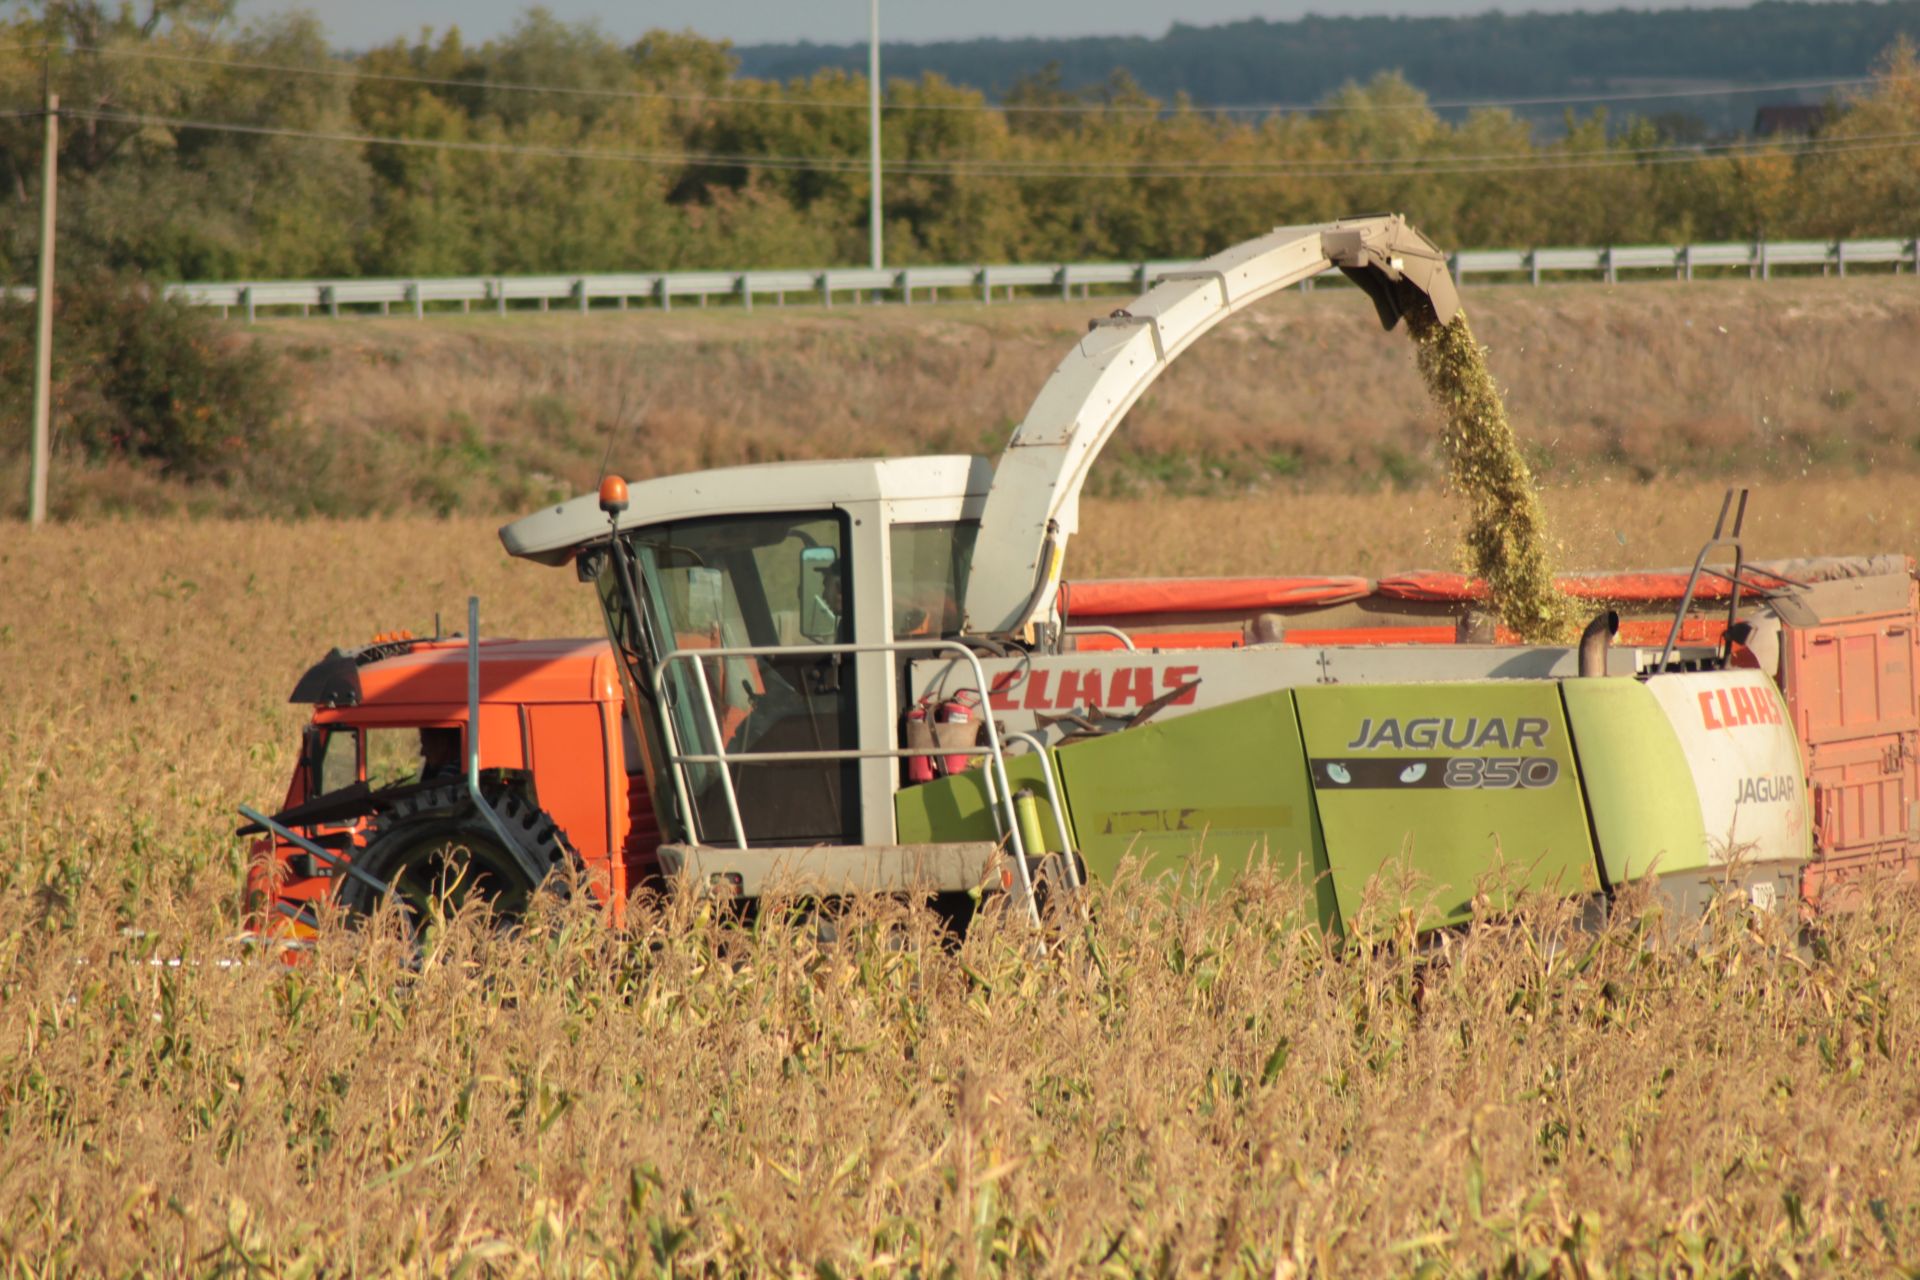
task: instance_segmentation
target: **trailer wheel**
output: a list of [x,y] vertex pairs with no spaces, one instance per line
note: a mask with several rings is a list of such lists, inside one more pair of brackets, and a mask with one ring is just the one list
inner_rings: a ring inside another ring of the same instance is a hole
[[474,807],[463,786],[446,786],[402,800],[375,821],[367,846],[355,863],[388,888],[387,895],[358,876],[346,876],[340,893],[341,906],[360,915],[372,915],[388,896],[395,898],[416,933],[439,901],[451,912],[474,902],[486,902],[498,922],[507,925],[525,915],[534,892],[549,882],[564,891],[564,882],[552,879],[552,873],[569,865],[574,855],[553,819],[509,792],[486,798],[504,824],[532,853],[535,863],[546,871],[539,881],[531,879],[520,858],[503,844],[491,821]]

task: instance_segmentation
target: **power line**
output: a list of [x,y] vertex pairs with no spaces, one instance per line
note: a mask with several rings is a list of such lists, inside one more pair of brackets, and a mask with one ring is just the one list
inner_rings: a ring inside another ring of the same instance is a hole
[[1789,150],[1642,155],[1618,152],[1507,163],[1452,165],[1442,159],[1413,168],[1369,169],[1343,165],[1311,169],[1219,170],[1155,167],[1152,163],[1101,170],[1047,171],[1032,170],[995,174],[982,170],[962,170],[960,176],[1000,176],[1034,178],[1103,178],[1126,179],[1169,177],[1221,179],[1295,178],[1387,178],[1405,176],[1456,176],[1518,174],[1681,165],[1773,158],[1789,159],[1818,158],[1833,155],[1920,148],[1920,130],[1876,142],[1833,140]]
[[[1316,172],[1322,173],[1415,174],[1433,171],[1435,166],[1479,165],[1506,162],[1532,164],[1556,159],[1579,159],[1581,152],[1557,153],[1550,147],[1516,151],[1405,156],[1348,156],[1338,159],[1258,161],[1204,161],[1182,165],[1156,160],[1135,161],[1167,169],[1182,168],[1213,175],[1248,169],[1261,174]],[[1708,159],[1724,156],[1784,154],[1782,149],[1763,150],[1747,139],[1721,142],[1610,148],[1594,154],[1613,159],[1645,159],[1675,155]],[[917,162],[941,169],[966,169],[977,164],[1011,170],[1030,170],[1056,176],[1085,170],[1110,171],[1123,167],[1115,162],[1086,161],[953,158],[945,161]],[[1855,135],[1846,141],[1859,142],[1909,138],[1920,135],[1904,132]]]
[[[1920,131],[1810,140],[1775,150],[1734,151],[1731,144],[1697,148],[1651,148],[1564,155],[1511,153],[1484,157],[1422,157],[1393,168],[1371,168],[1352,162],[1284,162],[1262,167],[1233,168],[1148,161],[1064,168],[1039,168],[1043,162],[964,162],[900,161],[895,170],[938,176],[1032,178],[1125,179],[1148,177],[1230,178],[1338,178],[1531,173],[1702,163],[1724,159],[1797,158],[1905,149],[1920,145]],[[761,169],[857,172],[866,166],[865,158],[773,155],[746,156],[691,152],[649,152],[316,130],[72,108],[63,114],[105,122],[255,136],[283,137],[344,144],[678,166],[691,165]]]
[[[742,94],[681,93],[428,76],[366,70],[355,67],[321,67],[176,53],[149,48],[75,45],[63,48],[105,56],[135,58],[277,74],[295,74],[348,80],[600,99],[730,104],[800,109],[865,110],[865,103],[848,100]],[[1192,104],[1190,110],[1200,114],[1356,114],[1488,109],[1529,106],[1570,106],[1740,96],[1762,93],[1828,90],[1872,85],[1873,77],[1773,81],[1722,87],[1549,96],[1435,100],[1412,103],[1298,103]],[[1075,103],[1024,104],[892,102],[884,108],[889,111],[1089,115],[1122,114],[1166,115],[1181,109],[1166,105]],[[19,46],[57,49],[63,46]]]
[[[1420,104],[1383,104],[1375,109],[1383,110],[1458,109],[1479,109],[1520,106],[1578,105],[1738,96],[1759,93],[1805,91],[1866,86],[1874,83],[1873,77],[1844,78],[1769,82],[1714,88],[1703,87],[1647,92],[1617,92],[1580,95],[1478,99],[1439,100]],[[1340,109],[1329,106],[1322,110]]]
[[[1179,163],[1152,158],[1130,162],[962,156],[928,160],[901,159],[889,163],[899,171],[938,174],[989,173],[998,176],[1100,176],[1141,172],[1144,167],[1163,174],[1177,171],[1206,176],[1222,176],[1243,171],[1256,176],[1294,174],[1302,176],[1424,174],[1508,163],[1533,168],[1556,161],[1550,148],[1519,151],[1417,155],[1401,157],[1356,155],[1332,159],[1297,159]],[[462,139],[440,139],[350,131],[298,130],[282,126],[71,108],[66,113],[116,123],[269,136],[298,137],[316,141],[673,165],[839,171],[863,170],[867,162],[856,157],[683,151],[650,152],[588,147]],[[1801,143],[1773,151],[1755,150],[1748,140],[1608,149],[1603,156],[1615,162],[1669,156],[1712,158],[1718,155],[1788,154],[1807,144]],[[1906,133],[1856,135],[1851,142],[1905,139]],[[37,117],[38,109],[17,113]],[[1580,159],[1570,152],[1559,160]]]
[[794,169],[798,168],[865,168],[865,160],[827,157],[737,156],[700,153],[622,151],[608,149],[454,139],[439,139],[338,131],[293,129],[277,126],[201,120],[145,114],[78,109],[66,113],[102,122],[259,136],[282,137],[349,144],[572,159],[611,160],[660,165],[707,164],[724,167]]

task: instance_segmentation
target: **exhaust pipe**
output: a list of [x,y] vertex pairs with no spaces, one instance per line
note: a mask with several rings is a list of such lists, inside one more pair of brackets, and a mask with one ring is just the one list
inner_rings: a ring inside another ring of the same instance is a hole
[[1616,611],[1609,609],[1595,617],[1583,631],[1578,647],[1578,673],[1581,678],[1602,677],[1607,674],[1607,661],[1610,644],[1619,627],[1619,617]]

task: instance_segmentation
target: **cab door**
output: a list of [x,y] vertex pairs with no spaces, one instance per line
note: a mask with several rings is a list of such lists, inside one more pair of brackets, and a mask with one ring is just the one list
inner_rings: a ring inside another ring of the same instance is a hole
[[855,658],[825,649],[853,641],[854,581],[846,514],[832,509],[707,519],[644,527],[626,532],[600,572],[602,600],[636,703],[652,712],[655,791],[671,803],[671,829],[700,844],[770,846],[859,843],[861,802],[858,761],[827,755],[859,745]]

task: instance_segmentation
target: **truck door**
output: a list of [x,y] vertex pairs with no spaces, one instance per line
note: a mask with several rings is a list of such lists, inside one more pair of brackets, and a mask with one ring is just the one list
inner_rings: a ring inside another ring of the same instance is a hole
[[[686,838],[703,843],[777,846],[857,842],[860,828],[857,762],[820,756],[857,745],[857,710],[852,658],[820,652],[820,646],[848,643],[853,639],[847,518],[829,510],[691,521],[640,528],[620,535],[634,581],[621,587],[618,563],[600,571],[616,588],[600,592],[623,657],[653,712],[663,758],[655,762],[656,788],[671,801]],[[650,638],[648,645],[619,642],[635,625],[621,616],[631,595]],[[770,650],[753,656],[706,652],[741,648]]]

